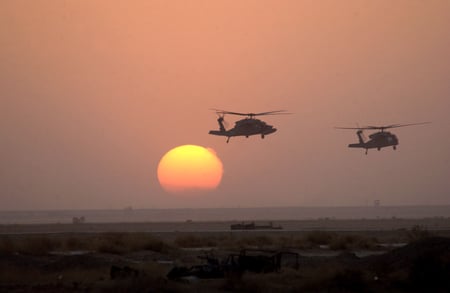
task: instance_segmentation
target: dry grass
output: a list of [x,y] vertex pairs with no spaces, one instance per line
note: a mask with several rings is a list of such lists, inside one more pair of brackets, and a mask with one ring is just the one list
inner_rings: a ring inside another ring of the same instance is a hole
[[244,237],[240,239],[236,242],[236,246],[240,248],[252,247],[263,248],[274,246],[275,240],[273,237],[262,235],[257,235],[259,236],[254,236]]
[[426,238],[427,237],[429,237],[433,235],[427,228],[419,225],[414,225],[410,230],[406,231],[407,238],[409,242],[411,242]]
[[80,235],[76,236],[72,235],[24,235],[12,237],[13,236],[0,236],[0,255],[10,255],[16,253],[34,255],[44,255],[54,251],[70,251],[81,250],[94,251],[106,253],[121,254],[136,251],[148,250],[163,253],[167,253],[175,248],[160,239],[145,233],[104,233],[106,234],[84,235]]
[[337,234],[333,232],[323,231],[310,231],[305,237],[305,241],[309,243],[313,246],[323,245],[327,245],[331,243],[332,239],[336,238]]
[[253,248],[282,248],[305,249],[312,249],[321,247],[322,245],[330,247],[330,249],[335,250],[364,249],[375,249],[380,242],[374,237],[356,234],[350,234],[322,231],[311,231],[301,236],[299,235],[296,236],[292,235],[287,236],[270,234],[242,235],[237,236],[233,234],[215,235],[202,235],[194,233],[184,234],[175,238],[174,245],[183,248],[195,248],[208,247],[232,249]]
[[285,269],[281,272],[264,274],[247,273],[240,277],[235,275],[227,277],[224,282],[222,289],[235,292],[253,292],[257,293],[280,292],[368,292],[370,286],[372,282],[370,276],[358,270],[354,269],[344,268],[340,266],[331,264],[331,265],[322,266],[315,268],[310,268],[301,270]]
[[30,235],[25,237],[18,237],[2,236],[0,238],[0,255],[10,255],[16,253],[26,254],[33,255],[41,255],[46,254],[51,251],[55,250],[61,247],[61,242],[55,238],[41,235]]
[[377,239],[370,238],[359,235],[341,235],[333,238],[329,244],[330,245],[330,249],[335,250],[343,250],[360,249],[364,249],[368,250],[377,248],[378,243]]
[[188,234],[186,235],[182,235],[177,237],[174,242],[178,247],[187,248],[209,247],[216,247],[219,245],[220,241],[215,237],[199,236],[194,234]]
[[[0,255],[6,255],[16,253],[35,255],[44,255],[54,251],[72,251],[79,250],[118,254],[124,254],[129,252],[146,250],[163,253],[173,252],[179,248],[196,248],[211,247],[219,249],[266,248],[274,248],[311,249],[318,248],[323,245],[327,246],[334,250],[367,249],[375,249],[379,242],[377,238],[360,234],[351,234],[322,231],[311,231],[299,235],[267,234],[260,233],[256,234],[240,234],[226,233],[213,235],[197,233],[183,233],[175,237],[171,242],[147,233],[110,233],[88,234],[71,234],[55,235],[51,234],[33,235],[14,235],[0,236]],[[428,231],[419,227],[402,232],[412,240],[423,238],[431,234]]]
[[[180,233],[170,240],[146,233],[54,234],[0,236],[0,291],[12,291],[17,288],[27,291],[87,291],[91,290],[104,291],[136,292],[154,290],[154,292],[277,292],[366,292],[379,286],[368,272],[362,272],[353,267],[353,263],[342,259],[317,261],[312,258],[303,262],[298,270],[285,268],[276,273],[259,274],[246,272],[227,274],[226,279],[210,280],[199,280],[192,282],[179,282],[169,281],[166,277],[168,270],[172,268],[171,264],[162,264],[152,260],[154,255],[186,264],[186,259],[194,258],[203,253],[196,250],[177,249],[183,247],[214,247],[219,253],[220,257],[227,256],[227,249],[237,251],[241,248],[253,247],[274,249],[291,248],[297,249],[312,248],[316,249],[322,245],[327,245],[333,250],[374,249],[379,240],[366,234],[320,231],[297,233],[224,233],[220,234]],[[420,280],[427,280],[434,277],[438,280],[446,280],[447,275],[440,275],[434,272],[434,268],[440,268],[440,272],[447,272],[450,255],[445,255],[445,259],[420,259],[415,263],[410,271],[393,271],[388,277],[390,289],[396,286],[394,282],[405,283],[411,279]],[[111,264],[122,266],[127,265],[139,271],[139,275],[111,281],[109,274]],[[45,255],[52,251],[73,251],[76,250],[87,250],[95,253],[80,256]],[[415,237],[425,237],[427,230],[415,228],[404,232]],[[140,262],[136,255],[141,256],[141,251],[151,251],[147,260]]]
[[14,253],[15,249],[13,241],[9,236],[2,236],[0,239],[0,256],[5,255],[9,255],[13,253]]
[[94,239],[92,246],[90,248],[95,251],[107,253],[121,254],[135,251],[148,250],[157,252],[166,253],[170,251],[173,248],[163,241],[151,235],[143,233],[109,233],[100,235]]

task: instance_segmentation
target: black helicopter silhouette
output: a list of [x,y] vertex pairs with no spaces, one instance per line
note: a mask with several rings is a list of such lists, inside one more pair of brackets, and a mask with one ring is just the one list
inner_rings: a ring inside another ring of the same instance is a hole
[[[266,112],[256,113],[241,113],[215,109],[210,110],[214,110],[219,117],[217,120],[219,125],[219,130],[210,130],[208,134],[222,136],[227,136],[227,144],[231,137],[238,136],[243,136],[247,137],[254,135],[260,135],[264,139],[265,135],[271,134],[277,131],[277,129],[263,121],[259,119],[253,118],[256,116],[270,115],[274,115],[291,114],[286,112],[285,110],[279,110]],[[224,118],[225,114],[237,115],[242,116],[246,116],[246,118],[236,121],[234,127],[230,129],[226,130],[224,123]]]
[[[392,146],[394,150],[396,150],[396,146],[400,143],[396,135],[392,133],[384,130],[386,129],[402,127],[416,125],[428,124],[432,122],[420,122],[422,123],[402,124],[395,124],[384,126],[375,126],[355,127],[357,128],[349,127],[334,127],[337,129],[354,129],[358,130],[356,133],[360,142],[354,143],[348,145],[349,148],[363,148],[366,150],[365,153],[367,155],[369,149],[376,148],[379,152],[382,148]],[[369,135],[369,140],[366,140],[363,134],[363,130],[381,130]]]

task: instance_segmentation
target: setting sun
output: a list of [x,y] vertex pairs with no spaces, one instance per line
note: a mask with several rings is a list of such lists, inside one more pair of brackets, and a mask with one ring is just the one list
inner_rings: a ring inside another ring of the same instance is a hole
[[223,171],[223,164],[212,149],[194,145],[184,145],[172,149],[163,156],[159,163],[157,173],[159,182],[164,189],[169,192],[176,192],[198,190],[206,190],[215,189],[220,183]]

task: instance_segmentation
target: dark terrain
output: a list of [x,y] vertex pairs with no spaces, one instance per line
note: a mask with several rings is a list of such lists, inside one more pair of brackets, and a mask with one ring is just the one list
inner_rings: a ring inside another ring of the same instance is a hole
[[229,232],[213,233],[177,232],[167,234],[163,237],[154,233],[132,232],[29,234],[0,234],[0,292],[164,292],[392,292],[450,292],[450,239],[446,231],[430,231],[423,227],[415,226],[410,229],[390,231],[311,231],[270,233],[265,231],[233,233]]

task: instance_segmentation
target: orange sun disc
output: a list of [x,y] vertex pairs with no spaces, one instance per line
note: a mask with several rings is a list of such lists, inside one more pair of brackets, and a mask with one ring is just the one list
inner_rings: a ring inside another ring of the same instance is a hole
[[197,190],[208,190],[217,188],[221,180],[223,172],[223,166],[221,161],[212,149],[194,145],[183,145],[174,148],[167,152],[160,160],[157,171],[158,180],[163,189],[169,192],[177,192]]

